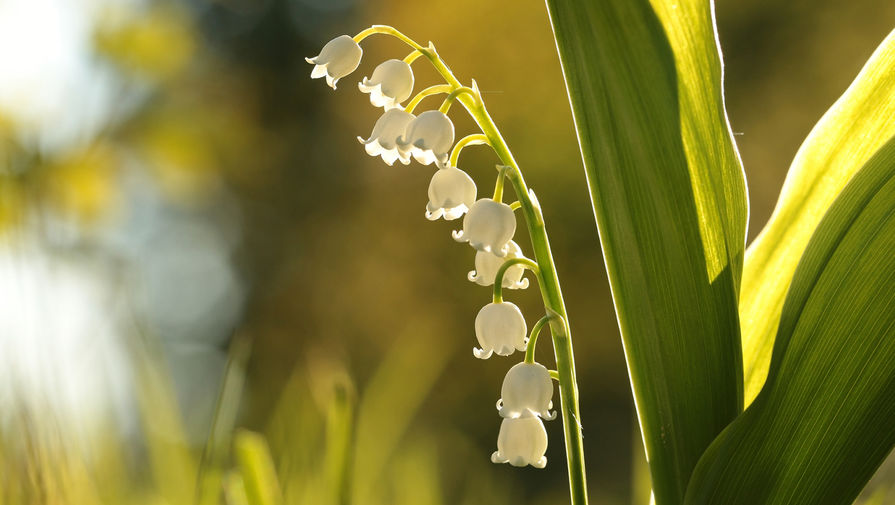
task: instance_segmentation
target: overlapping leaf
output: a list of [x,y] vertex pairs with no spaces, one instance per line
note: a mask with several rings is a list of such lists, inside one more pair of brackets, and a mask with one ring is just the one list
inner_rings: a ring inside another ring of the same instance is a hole
[[713,438],[740,412],[742,404],[742,369],[736,295],[741,272],[747,210],[743,175],[723,107],[721,64],[715,37],[711,3],[706,0],[665,1],[629,0],[602,0],[598,2],[547,0],[570,97],[623,341],[658,504],[680,503],[693,466]]
[[775,335],[785,296],[797,264],[811,236],[824,213],[855,173],[895,132],[895,32],[892,32],[875,52],[851,86],[816,125],[799,150],[789,172],[775,211],[769,223],[747,251],[740,299],[740,317],[742,326],[745,392],[747,405],[757,395],[766,377]]
[[795,273],[780,317],[767,384],[747,411],[719,437],[699,463],[687,493],[688,504],[787,504],[820,503],[831,505],[851,503],[895,443],[895,252],[895,138],[891,138],[863,167],[835,201],[816,230]]

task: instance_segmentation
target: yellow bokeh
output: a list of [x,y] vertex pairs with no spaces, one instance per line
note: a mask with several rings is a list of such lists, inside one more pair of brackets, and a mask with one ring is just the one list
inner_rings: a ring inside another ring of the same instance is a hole
[[89,224],[110,215],[118,205],[118,194],[120,190],[117,175],[119,161],[112,147],[106,144],[99,143],[86,149],[67,154],[46,164],[40,171],[45,189],[45,197],[50,205],[58,211],[85,224]]

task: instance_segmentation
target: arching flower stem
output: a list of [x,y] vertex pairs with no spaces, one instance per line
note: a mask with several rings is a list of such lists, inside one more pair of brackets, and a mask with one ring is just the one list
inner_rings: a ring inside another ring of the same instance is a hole
[[355,42],[359,43],[369,36],[376,34],[386,34],[398,38],[413,48],[423,53],[424,48],[408,37],[393,27],[386,25],[373,25],[370,27],[363,30],[352,38]]
[[413,113],[413,111],[420,102],[426,97],[437,94],[449,93],[452,91],[453,87],[447,84],[443,84],[437,85],[430,86],[422,90],[415,95],[404,110],[409,113]]
[[410,65],[421,56],[424,54],[418,50],[414,49],[413,51],[406,56],[403,60],[403,61],[409,65]]
[[[511,167],[507,176],[514,188],[526,219],[536,262],[539,267],[539,283],[545,308],[559,315],[560,319],[551,323],[559,384],[572,505],[587,505],[586,478],[574,357],[567,316],[558,277],[556,271],[542,213],[533,192],[529,190],[510,150],[480,97],[476,100],[463,93],[456,98],[465,107],[486,137],[503,165]],[[423,54],[452,88],[459,88],[463,86],[439,56],[432,44],[426,49],[391,26],[375,25],[355,35],[354,40],[358,42],[375,33],[387,34],[396,37]],[[501,285],[502,281],[496,280],[495,287]]]
[[559,372],[555,370],[549,370],[549,373],[552,379],[556,380],[558,383],[560,379]]
[[550,320],[553,317],[549,314],[544,316],[532,327],[526,349],[524,361],[526,363],[535,363],[535,351],[537,339],[541,330]]
[[465,94],[471,96],[477,102],[481,101],[476,90],[465,86],[461,86],[452,90],[449,95],[445,99],[439,109],[440,112],[447,114],[454,100],[461,95]]
[[511,209],[515,211],[522,207],[522,204],[518,200],[513,202],[510,205]]
[[508,269],[516,265],[521,265],[531,270],[538,276],[540,271],[538,264],[530,259],[522,257],[507,259],[496,272],[493,290],[493,303],[502,303],[503,278]]
[[456,143],[451,152],[449,165],[456,167],[458,162],[460,153],[465,146],[474,145],[490,145],[488,138],[483,134],[470,134],[461,139]]
[[512,167],[504,165],[498,165],[498,176],[495,184],[495,188],[492,200],[499,202],[502,202],[504,185],[505,183],[507,171],[511,169]]

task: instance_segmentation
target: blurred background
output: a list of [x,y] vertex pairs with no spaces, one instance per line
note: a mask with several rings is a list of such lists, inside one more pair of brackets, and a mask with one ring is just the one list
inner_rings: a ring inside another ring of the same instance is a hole
[[[433,41],[462,82],[474,78],[543,207],[567,301],[577,358],[590,492],[593,504],[645,503],[648,488],[626,370],[565,89],[543,2],[292,0],[0,0],[0,504],[153,503],[258,503],[258,496],[281,493],[289,504],[554,504],[568,500],[560,421],[546,423],[551,442],[545,471],[490,464],[500,422],[494,406],[503,376],[516,359],[472,357],[474,315],[491,294],[465,279],[475,254],[448,237],[460,223],[429,222],[423,217],[431,166],[388,166],[364,153],[355,137],[368,135],[379,113],[354,86],[380,62],[408,54],[399,42],[381,36],[366,39],[362,66],[334,91],[312,79],[304,56],[314,56],[328,39],[378,23],[392,24],[420,42]],[[749,179],[752,239],[771,212],[790,161],[811,127],[842,92],[895,22],[895,3],[885,0],[716,1],[726,72],[727,106]],[[495,158],[484,148],[469,148],[460,163],[483,188],[492,184]],[[540,313],[537,289],[508,294],[528,314]],[[418,89],[437,81],[422,59],[414,65]],[[451,112],[460,135],[473,132],[471,123],[457,106]],[[539,359],[552,366],[544,347]]]

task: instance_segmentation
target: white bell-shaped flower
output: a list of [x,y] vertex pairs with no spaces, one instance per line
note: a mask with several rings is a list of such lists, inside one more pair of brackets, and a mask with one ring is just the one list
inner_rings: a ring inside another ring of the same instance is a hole
[[448,161],[449,152],[453,143],[455,134],[453,123],[445,114],[437,110],[430,110],[422,113],[409,124],[403,136],[398,139],[399,148],[411,154],[415,160],[424,165],[435,163],[442,168]]
[[527,326],[523,315],[518,307],[510,302],[502,302],[496,303],[492,302],[483,307],[478,313],[475,320],[475,330],[477,339],[481,348],[474,348],[473,353],[477,358],[486,359],[494,353],[503,356],[508,356],[516,350],[523,351],[526,345]]
[[335,89],[338,80],[354,71],[358,66],[361,60],[363,52],[358,43],[349,35],[341,35],[328,42],[322,49],[318,56],[311,58],[306,58],[307,62],[315,65],[310,77],[314,79],[326,76],[327,85]]
[[369,79],[365,77],[358,85],[361,92],[370,94],[370,102],[377,107],[392,108],[404,101],[410,96],[414,85],[414,76],[410,65],[402,60],[390,59],[378,65]]
[[520,467],[530,465],[536,468],[545,468],[547,461],[545,454],[548,444],[547,434],[541,419],[534,416],[515,418],[504,418],[501,424],[497,444],[498,450],[492,454],[491,461],[495,463],[508,463],[513,466]]
[[[468,278],[469,280],[483,286],[489,286],[494,284],[497,272],[504,262],[510,259],[523,257],[521,249],[513,240],[508,241],[508,249],[505,257],[499,257],[491,252],[481,251],[477,251],[475,258],[475,270],[468,272]],[[514,265],[507,269],[503,277],[502,287],[510,289],[526,289],[529,285],[529,279],[523,279],[524,271],[524,267],[520,265]]]
[[410,162],[410,156],[398,148],[397,140],[404,132],[407,126],[414,118],[413,114],[408,113],[399,107],[387,110],[376,122],[369,140],[358,137],[358,141],[365,145],[366,152],[372,156],[380,156],[390,167],[397,159],[407,166]]
[[476,199],[477,189],[474,181],[467,173],[455,167],[448,166],[435,172],[431,180],[428,190],[429,201],[426,212],[426,218],[430,220],[436,220],[442,216],[446,220],[453,220],[459,218],[472,206]]
[[470,208],[463,222],[463,231],[453,231],[454,239],[461,242],[468,241],[472,247],[479,251],[489,252],[500,258],[507,256],[509,249],[509,243],[515,233],[516,223],[514,212],[509,205],[488,198],[484,198],[475,202]]
[[536,415],[548,420],[556,418],[556,413],[549,411],[552,407],[553,386],[549,371],[542,364],[521,362],[511,368],[506,375],[501,390],[501,398],[497,403],[497,409],[502,417],[509,418],[525,417]]

